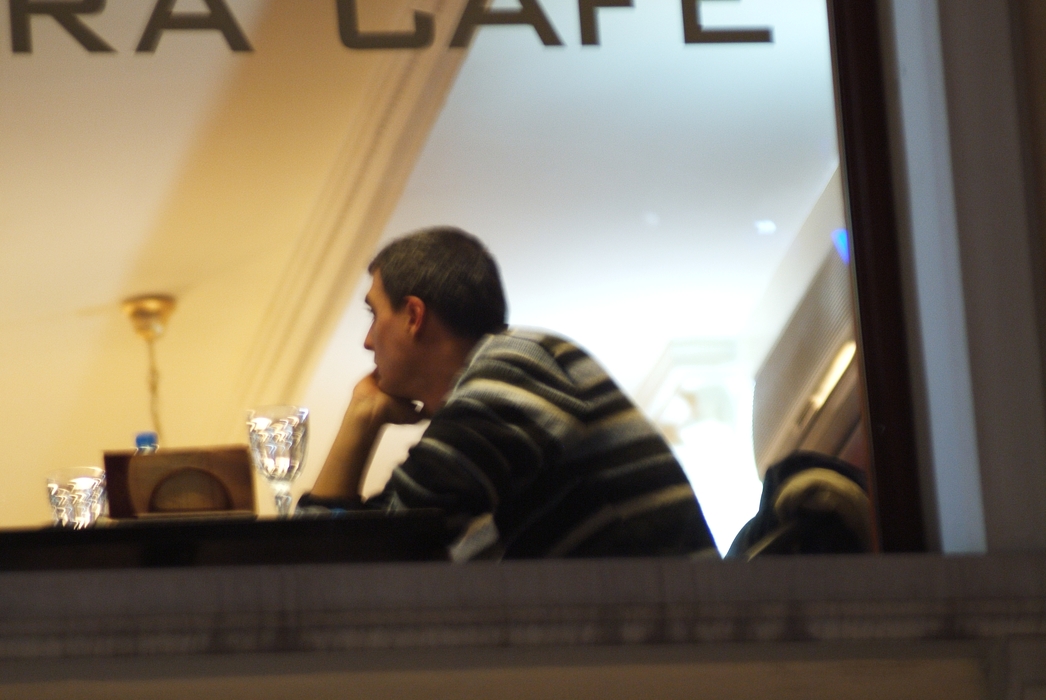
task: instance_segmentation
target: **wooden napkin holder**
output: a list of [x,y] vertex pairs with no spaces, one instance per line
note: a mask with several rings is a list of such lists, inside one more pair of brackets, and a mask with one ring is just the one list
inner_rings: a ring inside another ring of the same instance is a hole
[[130,518],[148,515],[166,515],[238,511],[255,512],[255,499],[253,471],[248,449],[244,445],[187,449],[162,449],[152,454],[140,455],[131,451],[105,452],[104,457],[110,518]]

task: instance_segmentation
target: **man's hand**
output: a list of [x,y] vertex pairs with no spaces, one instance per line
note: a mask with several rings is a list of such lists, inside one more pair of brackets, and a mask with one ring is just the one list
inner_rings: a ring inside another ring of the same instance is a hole
[[312,490],[312,494],[320,497],[358,499],[368,460],[381,428],[388,424],[411,424],[419,422],[423,417],[409,400],[391,396],[380,389],[376,371],[361,379],[355,387],[338,434]]
[[413,424],[419,422],[423,417],[417,410],[413,402],[408,400],[389,395],[380,389],[376,371],[362,378],[354,388],[348,410],[374,427],[378,427],[388,424]]

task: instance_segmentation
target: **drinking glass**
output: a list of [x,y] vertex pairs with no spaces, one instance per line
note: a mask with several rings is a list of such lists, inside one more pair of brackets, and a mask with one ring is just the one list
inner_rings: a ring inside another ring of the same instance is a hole
[[106,499],[105,476],[104,470],[96,467],[72,467],[59,470],[47,476],[48,493],[55,524],[63,527],[84,528],[92,525],[105,510],[107,504]]
[[281,518],[288,517],[291,507],[291,484],[301,471],[306,449],[308,429],[308,409],[294,406],[266,406],[249,411],[247,421],[250,451],[255,468],[269,483],[273,490],[278,513]]

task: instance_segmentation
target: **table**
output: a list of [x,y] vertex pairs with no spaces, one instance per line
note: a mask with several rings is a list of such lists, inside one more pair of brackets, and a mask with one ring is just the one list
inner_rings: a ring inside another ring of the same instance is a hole
[[239,565],[447,560],[445,519],[439,510],[418,510],[391,514],[374,511],[340,513],[329,516],[282,520],[256,519],[252,516],[237,518],[183,518],[113,521],[107,525],[78,530],[54,527],[0,532],[0,571]]

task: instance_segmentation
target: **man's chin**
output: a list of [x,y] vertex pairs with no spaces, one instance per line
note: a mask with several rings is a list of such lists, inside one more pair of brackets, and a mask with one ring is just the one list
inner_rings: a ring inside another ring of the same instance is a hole
[[376,375],[376,382],[379,389],[384,393],[390,396],[397,397],[398,395],[395,386],[390,384],[390,383],[379,375]]
[[398,386],[394,379],[390,381],[389,377],[382,375],[378,369],[373,370],[373,376],[379,390],[391,397],[408,400],[414,400],[409,397],[409,392]]

